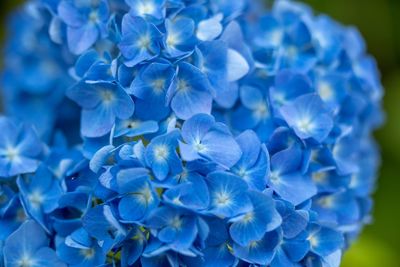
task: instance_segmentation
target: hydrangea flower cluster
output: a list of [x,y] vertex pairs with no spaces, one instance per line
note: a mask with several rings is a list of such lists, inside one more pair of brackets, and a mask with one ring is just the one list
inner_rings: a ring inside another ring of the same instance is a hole
[[2,84],[6,117],[0,117],[0,266],[56,266],[123,266],[260,266],[283,267],[317,266],[330,267],[339,266],[342,254],[370,218],[371,198],[379,162],[379,154],[371,132],[382,123],[382,87],[374,59],[367,55],[364,42],[356,29],[342,26],[325,15],[314,15],[310,7],[291,1],[279,0],[271,7],[263,9],[257,1],[232,0],[30,0],[10,21],[11,38],[7,41]]

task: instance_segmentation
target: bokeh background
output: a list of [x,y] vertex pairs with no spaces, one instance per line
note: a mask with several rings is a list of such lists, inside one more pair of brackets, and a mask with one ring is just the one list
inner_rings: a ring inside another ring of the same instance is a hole
[[[377,190],[375,194],[374,222],[366,228],[361,237],[345,255],[343,267],[400,267],[400,140],[400,0],[304,0],[303,2],[310,4],[316,11],[326,13],[344,24],[357,26],[365,38],[368,45],[368,51],[376,57],[382,74],[382,81],[386,89],[385,100],[385,107],[387,114],[386,125],[376,133],[382,152],[382,167]],[[1,21],[0,34],[0,45],[4,39],[6,30],[6,19],[9,12],[23,2],[23,0],[0,0],[0,17]]]

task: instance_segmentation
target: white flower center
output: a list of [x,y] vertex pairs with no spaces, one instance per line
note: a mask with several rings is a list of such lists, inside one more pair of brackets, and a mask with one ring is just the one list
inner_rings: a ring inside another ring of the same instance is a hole
[[140,15],[151,14],[155,11],[155,6],[153,4],[146,1],[147,2],[139,4],[138,8],[138,12]]
[[99,20],[99,16],[97,11],[96,10],[92,11],[89,15],[89,21],[95,23],[97,23]]
[[175,228],[178,229],[180,229],[182,226],[182,220],[179,216],[176,216],[170,221],[170,225]]
[[165,86],[165,79],[160,78],[155,80],[154,80],[152,84],[153,88],[155,92],[162,92]]
[[179,43],[180,41],[179,42],[179,37],[178,35],[173,33],[169,33],[166,41],[168,46],[172,46],[172,47]]
[[109,103],[113,102],[115,98],[114,93],[108,90],[103,90],[101,93],[101,97],[104,103]]
[[249,245],[250,248],[255,248],[259,245],[259,241],[251,241]]
[[277,171],[273,171],[272,173],[271,171],[270,177],[270,181],[275,184],[279,182],[280,178],[279,176],[280,176],[279,172]]
[[144,187],[141,191],[140,189],[140,194],[141,194],[143,202],[147,203],[146,204],[150,203],[153,199],[152,193],[149,187],[148,186]]
[[242,220],[244,223],[248,223],[252,221],[254,218],[254,212],[251,211],[251,212],[246,213],[244,216]]
[[144,49],[148,49],[151,43],[151,40],[149,36],[147,35],[140,37],[137,43],[140,48]]
[[178,82],[178,86],[177,87],[179,91],[188,91],[190,88],[189,84],[187,83],[188,82],[182,79],[181,78]]
[[320,82],[318,88],[319,94],[321,98],[325,101],[330,100],[333,96],[333,91],[332,87],[329,83],[325,82]]
[[334,203],[334,197],[332,196],[325,196],[327,197],[323,197],[318,200],[318,204],[322,207],[325,208],[329,208],[333,207]]
[[230,195],[228,193],[224,192],[219,192],[221,193],[217,193],[215,198],[216,200],[216,204],[219,206],[228,206],[231,202]]
[[245,180],[249,179],[248,178],[247,175],[247,171],[245,167],[241,167],[237,172],[237,175]]
[[33,259],[29,258],[31,257],[27,255],[24,255],[18,262],[18,266],[21,267],[29,267],[34,266],[35,263]]
[[260,103],[255,110],[255,113],[256,117],[261,118],[263,119],[268,117],[269,113],[268,108],[266,104],[267,103]]
[[312,176],[313,181],[320,184],[326,182],[327,176],[328,176],[326,172],[316,172],[318,173],[313,173]]
[[92,259],[95,255],[95,250],[92,248],[88,249],[81,249],[80,251],[81,255],[82,255],[87,259]]
[[44,198],[40,191],[33,191],[28,197],[29,200],[33,207],[37,209],[38,208],[40,207],[44,200]]
[[312,247],[316,247],[317,246],[319,242],[317,238],[313,233],[312,236],[311,234],[308,238],[308,242],[309,241]]
[[165,145],[161,145],[156,147],[155,148],[155,156],[157,160],[165,160],[168,156],[169,152],[167,147]]
[[195,150],[198,152],[203,152],[207,149],[206,148],[203,144],[202,145],[200,141],[197,141],[194,145]]
[[17,160],[19,156],[19,152],[17,148],[13,147],[8,147],[6,150],[5,156],[7,157],[9,161],[13,161]]
[[299,130],[303,132],[308,133],[314,128],[314,126],[312,122],[309,118],[303,118],[297,122],[297,126]]

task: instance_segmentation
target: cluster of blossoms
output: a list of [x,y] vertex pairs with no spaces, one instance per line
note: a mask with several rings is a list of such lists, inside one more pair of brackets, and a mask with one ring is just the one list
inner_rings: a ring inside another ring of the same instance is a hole
[[307,6],[289,1],[277,1],[272,7],[262,8],[253,0],[31,0],[10,22],[11,37],[5,50],[2,86],[7,117],[0,117],[0,266],[56,266],[122,266],[250,266],[292,267],[309,266],[335,267],[339,265],[342,253],[370,219],[371,200],[380,158],[371,133],[382,121],[381,101],[382,89],[374,60],[366,54],[365,45],[357,30],[340,25],[324,15],[316,16]]

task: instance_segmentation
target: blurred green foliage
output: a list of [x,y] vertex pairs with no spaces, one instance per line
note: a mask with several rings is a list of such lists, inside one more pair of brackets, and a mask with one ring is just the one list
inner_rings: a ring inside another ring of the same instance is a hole
[[[361,237],[345,255],[343,267],[395,267],[400,266],[400,256],[397,252],[400,248],[400,193],[400,65],[400,0],[303,0],[319,12],[326,13],[344,24],[357,26],[366,40],[369,52],[376,57],[382,74],[382,80],[386,90],[385,107],[387,114],[387,123],[376,135],[382,150],[382,166],[378,189],[375,195],[374,223],[366,228]],[[23,0],[0,0],[0,17],[2,25],[6,25],[6,15],[11,8],[23,2]],[[3,40],[5,28],[4,26],[0,28],[0,35]]]

